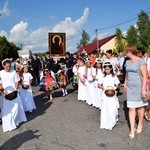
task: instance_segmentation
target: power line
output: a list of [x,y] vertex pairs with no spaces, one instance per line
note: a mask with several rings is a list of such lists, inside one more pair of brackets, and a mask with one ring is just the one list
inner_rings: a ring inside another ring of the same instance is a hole
[[[97,29],[98,30],[102,30],[116,27],[123,24],[127,23],[136,19],[137,19],[138,16],[135,17],[122,22],[112,25],[104,27]],[[150,11],[147,11],[149,12],[145,12],[148,14],[150,13]]]
[[[136,17],[134,17],[125,21],[116,23],[117,24],[114,23],[111,25],[97,29],[95,29],[96,37],[98,37],[98,32],[99,30],[103,30],[112,28],[117,27],[121,25],[125,24],[136,19],[138,19],[136,18],[138,17],[136,13]],[[150,9],[150,8],[146,9],[149,10],[149,11],[145,12],[148,14],[150,13],[150,10],[148,9]],[[97,38],[97,40],[98,40],[98,39]]]
[[[118,24],[122,22],[124,22],[124,20],[130,20],[130,18],[136,18],[138,14],[139,13],[135,13],[137,14],[131,15],[119,21],[117,21],[109,25],[110,26],[114,26],[112,25]],[[147,9],[143,11],[148,12],[150,11],[150,8],[147,8]]]

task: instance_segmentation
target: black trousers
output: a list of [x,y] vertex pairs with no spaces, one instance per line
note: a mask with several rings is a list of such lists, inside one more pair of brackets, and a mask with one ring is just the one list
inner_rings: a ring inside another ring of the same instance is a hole
[[34,85],[38,84],[39,86],[40,82],[40,77],[39,70],[33,70],[32,74],[33,76],[33,85]]

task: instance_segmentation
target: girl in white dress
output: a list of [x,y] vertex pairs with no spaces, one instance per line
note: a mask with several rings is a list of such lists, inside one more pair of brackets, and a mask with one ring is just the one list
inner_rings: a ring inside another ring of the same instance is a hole
[[84,64],[85,64],[85,63],[83,59],[79,59],[79,63],[78,74],[79,79],[78,84],[78,100],[81,101],[86,101],[87,99],[87,94],[86,81],[87,79],[85,75],[86,73],[85,74],[86,68]]
[[11,61],[9,59],[5,59],[2,63],[4,70],[1,70],[0,73],[0,88],[1,86],[3,90],[3,93],[6,93],[1,95],[3,96],[2,102],[3,100],[2,106],[2,110],[1,108],[2,114],[2,124],[3,132],[12,131],[14,129],[16,129],[19,124],[19,123],[27,121],[22,104],[19,97],[18,96],[12,100],[9,100],[5,98],[5,95],[7,95],[7,93],[10,93],[17,90],[19,85],[19,80],[20,80],[18,75],[15,70],[11,70]]
[[[22,80],[22,86],[20,90],[20,96],[23,106],[25,112],[27,112],[32,113],[33,109],[36,109],[35,103],[33,97],[32,93],[32,89],[31,85],[33,77],[32,76],[28,71],[28,66],[26,65],[25,64],[23,68],[22,71],[23,69]],[[23,87],[24,84],[28,86],[27,90],[26,88],[25,90]]]
[[97,61],[95,65],[95,72],[96,76],[95,76],[94,91],[94,98],[93,96],[94,101],[93,106],[99,109],[101,109],[102,103],[102,89],[98,88],[98,81],[101,81],[103,77],[102,65],[101,61]]
[[92,65],[90,61],[87,61],[86,64],[86,75],[87,79],[86,83],[87,91],[87,98],[86,103],[89,105],[93,105],[95,103],[94,100],[94,93],[95,95],[94,89],[94,85],[95,81],[94,83],[95,79],[94,81],[95,76],[96,76],[94,67],[92,67]]
[[118,120],[118,111],[119,105],[117,96],[115,91],[115,95],[110,97],[105,94],[105,90],[107,90],[110,85],[114,90],[118,88],[119,83],[120,83],[118,78],[117,77],[113,72],[113,66],[109,63],[105,63],[104,68],[104,74],[103,79],[99,81],[99,85],[98,85],[103,91],[102,96],[102,100],[101,115],[101,119],[100,128],[105,129],[107,129],[112,130],[112,129],[116,124],[116,123]]

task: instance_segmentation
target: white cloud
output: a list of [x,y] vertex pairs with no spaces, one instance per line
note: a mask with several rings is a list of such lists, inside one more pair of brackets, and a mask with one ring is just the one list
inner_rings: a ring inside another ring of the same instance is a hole
[[68,17],[63,21],[62,21],[55,26],[52,30],[52,32],[64,32],[66,33],[67,45],[67,51],[73,52],[76,51],[76,45],[79,40],[79,38],[81,33],[82,27],[87,21],[89,14],[89,8],[85,8],[82,16],[78,19],[74,21],[71,21],[73,20],[69,17]]
[[88,18],[89,14],[89,9],[87,8],[85,8],[83,15],[78,19],[74,21],[69,17],[68,17],[63,21],[60,22],[50,30],[50,27],[42,27],[36,30],[32,31],[31,32],[28,28],[28,22],[20,21],[20,23],[16,24],[10,31],[10,33],[6,33],[6,31],[1,31],[0,34],[2,35],[6,35],[9,41],[11,41],[18,45],[23,45],[21,46],[25,49],[29,49],[35,52],[42,50],[40,52],[48,50],[48,33],[51,32],[65,32],[67,37],[67,51],[74,52],[72,51],[76,51],[76,45],[79,40],[82,29],[82,27],[86,22]]
[[9,40],[12,41],[16,42],[16,43],[20,42],[21,43],[26,41],[28,39],[25,39],[29,36],[29,32],[27,31],[28,25],[28,23],[26,22],[21,21],[21,22],[15,25],[10,31],[10,35]]
[[52,30],[52,32],[65,32],[68,38],[76,35],[81,28],[83,24],[84,25],[85,24],[89,15],[89,10],[90,9],[86,8],[84,10],[83,16],[82,14],[81,18],[80,18],[75,21],[71,21],[73,20],[69,17],[66,18],[65,21],[62,21],[55,26]]
[[27,22],[19,21],[21,22],[17,24],[10,30],[9,41],[12,41],[18,45],[22,45],[23,49],[28,49],[36,51],[37,50],[47,50],[47,43],[48,39],[47,41],[48,31],[49,31],[48,28],[42,27],[44,28],[39,28],[38,30],[32,31],[28,31],[28,24]]
[[3,16],[9,16],[10,14],[10,9],[8,7],[8,2],[7,0],[4,4],[3,8],[1,9],[0,10],[0,14]]

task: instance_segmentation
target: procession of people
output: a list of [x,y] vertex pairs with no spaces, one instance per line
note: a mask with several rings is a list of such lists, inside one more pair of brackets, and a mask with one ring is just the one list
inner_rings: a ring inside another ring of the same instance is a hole
[[[94,54],[81,53],[80,55],[67,53],[66,58],[62,58],[58,60],[55,60],[50,57],[48,52],[45,57],[39,58],[36,54],[31,58],[19,58],[13,62],[11,58],[2,60],[2,68],[0,72],[0,99],[2,119],[2,127],[4,132],[11,131],[17,128],[19,123],[27,121],[26,115],[33,113],[33,111],[37,109],[32,90],[32,86],[38,86],[39,90],[44,92],[45,95],[41,101],[46,97],[50,100],[54,99],[53,93],[59,88],[62,92],[62,97],[68,96],[67,85],[71,83],[74,90],[78,93],[77,97],[78,101],[84,102],[91,106],[100,110],[100,128],[111,130],[115,127],[119,118],[118,109],[119,111],[119,103],[118,94],[120,91],[121,86],[127,94],[127,106],[129,109],[129,117],[130,129],[129,138],[132,139],[135,137],[135,132],[138,134],[142,132],[143,128],[143,123],[144,115],[148,122],[150,121],[148,103],[148,101],[143,101],[146,97],[146,89],[150,90],[149,88],[150,68],[150,59],[148,54],[139,55],[140,48],[138,48],[134,45],[128,45],[124,52],[115,55],[111,49],[107,50],[106,53]],[[135,125],[136,115],[138,118],[137,130]]]

